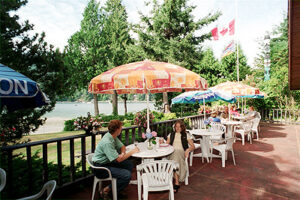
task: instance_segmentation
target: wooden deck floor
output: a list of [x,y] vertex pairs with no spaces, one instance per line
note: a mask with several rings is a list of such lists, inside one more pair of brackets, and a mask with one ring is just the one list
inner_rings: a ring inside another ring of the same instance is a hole
[[[261,129],[260,140],[254,140],[253,145],[246,143],[244,147],[239,140],[234,145],[237,166],[233,166],[232,158],[230,154],[226,163],[226,168],[221,168],[221,159],[213,159],[213,163],[201,163],[201,158],[194,158],[193,166],[190,169],[189,185],[186,186],[182,184],[180,190],[175,196],[176,200],[224,199],[300,199],[300,126],[290,126],[271,124],[265,124]],[[54,196],[54,199],[91,199],[92,181],[85,186],[72,192]],[[137,189],[136,185],[129,185],[125,191],[127,195],[125,199],[137,199]],[[168,199],[168,192],[159,192],[157,193],[150,193],[149,200],[161,200]],[[133,172],[133,178],[135,178],[135,172]]]

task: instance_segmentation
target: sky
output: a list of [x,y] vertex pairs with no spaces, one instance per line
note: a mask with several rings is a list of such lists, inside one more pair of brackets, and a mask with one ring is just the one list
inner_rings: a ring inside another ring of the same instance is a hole
[[[234,37],[228,37],[221,38],[217,41],[207,41],[203,43],[203,48],[212,48],[216,57],[220,58],[223,50],[229,43],[233,39],[238,42],[247,58],[249,66],[253,66],[254,57],[259,53],[259,45],[258,41],[263,38],[267,31],[271,32],[276,25],[279,25],[287,14],[288,0],[189,0],[187,4],[196,6],[193,12],[195,19],[200,19],[211,13],[219,11],[223,14],[216,22],[212,23],[197,33],[198,34],[209,32],[216,27],[220,28],[228,26],[231,20],[235,19],[235,33]],[[63,50],[72,34],[80,29],[80,23],[83,18],[83,12],[89,0],[28,0],[28,3],[17,11],[20,18],[20,22],[27,20],[34,25],[34,32],[40,33],[44,31],[46,34],[46,41],[50,44]],[[139,23],[139,10],[145,14],[149,13],[151,7],[146,7],[143,0],[122,0],[123,3],[126,8],[128,15],[128,21],[132,23]],[[104,0],[100,2],[102,5]]]

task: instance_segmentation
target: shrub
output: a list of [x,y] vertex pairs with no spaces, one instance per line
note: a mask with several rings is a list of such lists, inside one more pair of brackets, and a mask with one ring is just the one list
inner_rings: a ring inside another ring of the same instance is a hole
[[[134,124],[139,126],[146,127],[147,127],[147,109],[143,109],[145,110],[136,113],[134,121]],[[154,116],[150,111],[149,116],[149,121],[150,125],[152,123],[154,119]]]
[[171,120],[172,119],[176,119],[177,118],[176,113],[164,113],[164,115],[162,119],[161,117],[161,121]]
[[164,113],[155,111],[152,112],[154,116],[154,122],[155,122],[162,121],[160,120],[164,117]]
[[128,120],[126,118],[123,122],[123,127],[131,127],[132,125],[132,120]]
[[186,129],[191,129],[191,120],[189,118],[185,118],[184,121],[184,123],[186,127]]
[[[13,157],[13,163],[12,167],[13,173],[12,181],[13,187],[13,196],[8,196],[8,192],[5,188],[1,193],[3,199],[8,199],[12,198],[14,199],[29,196],[40,191],[43,185],[43,176],[42,178],[43,170],[43,159],[38,156],[41,152],[37,151],[31,156],[32,168],[32,176],[28,177],[29,175],[27,167],[27,162],[25,154],[20,154]],[[48,162],[48,170],[49,180],[54,180],[58,181],[58,165],[52,162]],[[62,183],[70,182],[70,166],[62,165]],[[81,162],[79,162],[74,166],[75,170],[75,178],[79,178],[82,177],[81,173],[78,173],[81,166]],[[5,161],[1,167],[7,170],[8,167]],[[33,190],[30,194],[29,192],[29,186],[31,182]]]
[[83,117],[81,116],[76,118],[74,122],[75,130],[81,130],[81,129],[85,130],[87,134],[90,134],[93,129],[96,130],[101,127],[101,122],[99,118],[97,117],[92,117],[89,112],[87,117]]
[[74,131],[76,127],[74,124],[75,119],[70,119],[72,120],[66,120],[64,123],[64,131]]

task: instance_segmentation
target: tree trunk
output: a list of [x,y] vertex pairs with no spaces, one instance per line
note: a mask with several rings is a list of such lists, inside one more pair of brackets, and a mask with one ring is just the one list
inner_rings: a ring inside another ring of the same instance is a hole
[[118,115],[118,98],[117,100],[118,96],[116,91],[115,90],[113,95],[112,93],[112,103],[113,111],[113,115]]
[[127,94],[124,94],[124,99],[123,97],[124,101],[124,106],[125,116],[127,113]]
[[163,103],[164,113],[170,113],[170,108],[168,100],[168,94],[169,93],[165,92],[163,94]]
[[94,112],[95,116],[99,115],[99,111],[98,104],[97,94],[93,94],[94,109]]

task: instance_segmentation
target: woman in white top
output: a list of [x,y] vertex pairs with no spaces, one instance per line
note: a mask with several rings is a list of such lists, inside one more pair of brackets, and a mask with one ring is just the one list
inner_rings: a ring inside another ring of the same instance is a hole
[[175,122],[174,129],[175,129],[173,133],[169,134],[167,141],[168,144],[173,145],[174,149],[174,151],[169,157],[170,160],[174,160],[178,162],[179,164],[179,171],[177,171],[174,175],[175,182],[174,187],[175,194],[178,190],[180,186],[180,182],[184,182],[186,175],[186,167],[185,158],[189,156],[189,152],[193,151],[195,147],[194,146],[193,140],[191,138],[190,134],[186,132],[186,128],[184,122],[181,120],[179,120]]

